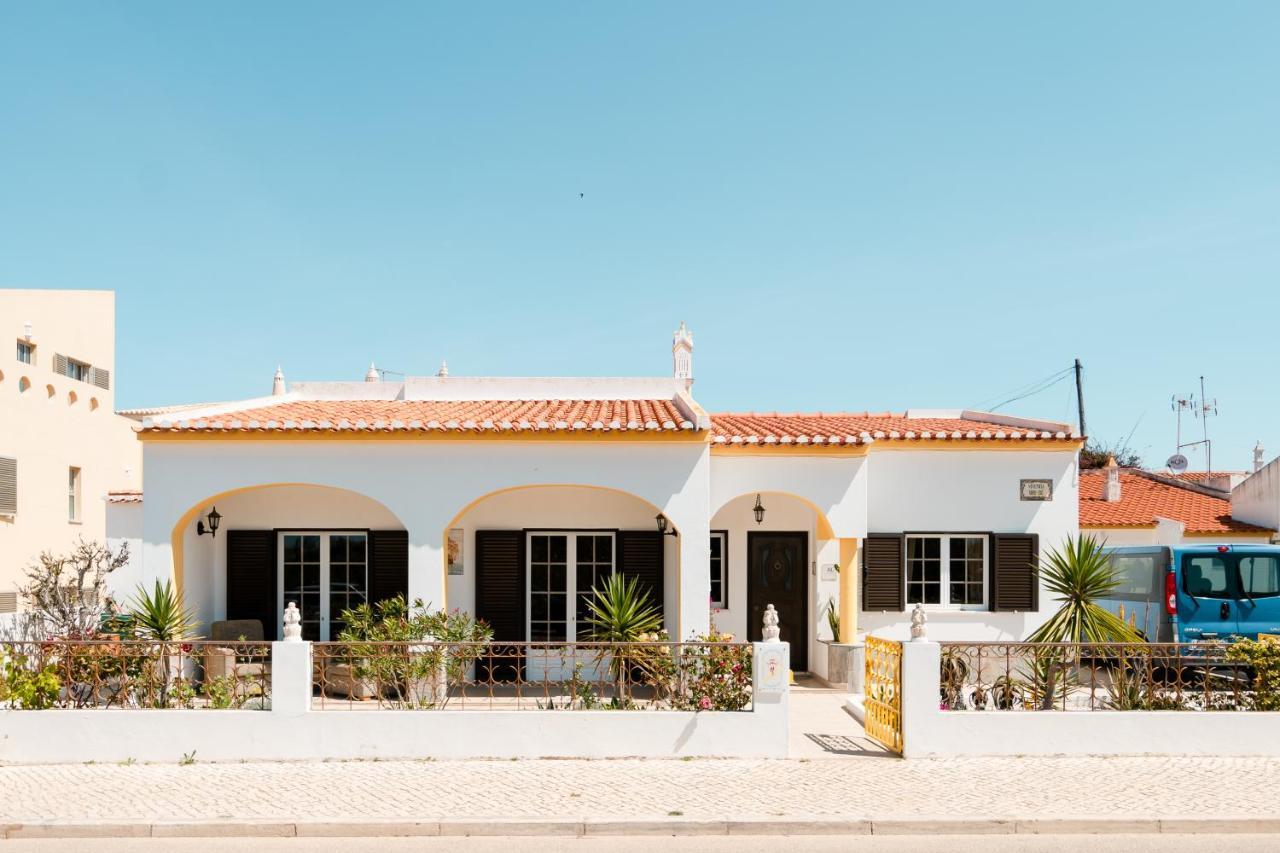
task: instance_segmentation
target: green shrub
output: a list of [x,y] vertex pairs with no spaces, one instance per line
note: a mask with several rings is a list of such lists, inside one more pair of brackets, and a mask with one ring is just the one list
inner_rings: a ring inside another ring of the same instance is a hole
[[1269,640],[1259,641],[1242,639],[1227,647],[1226,656],[1229,661],[1246,664],[1251,671],[1250,692],[1244,697],[1246,706],[1251,710],[1268,711],[1280,711],[1280,643]]

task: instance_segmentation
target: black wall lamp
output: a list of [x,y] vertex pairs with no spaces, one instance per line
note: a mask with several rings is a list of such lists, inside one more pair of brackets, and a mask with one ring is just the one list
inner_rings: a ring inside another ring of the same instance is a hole
[[760,494],[757,494],[755,504],[752,510],[757,524],[762,524],[766,510],[762,503]]
[[655,517],[658,532],[663,535],[672,536],[678,536],[678,532],[674,528],[670,529],[668,520],[664,514],[660,513]]
[[197,521],[197,534],[202,535],[208,533],[216,539],[216,531],[218,530],[222,516],[217,511],[215,506],[206,517],[208,524],[208,529],[203,521]]

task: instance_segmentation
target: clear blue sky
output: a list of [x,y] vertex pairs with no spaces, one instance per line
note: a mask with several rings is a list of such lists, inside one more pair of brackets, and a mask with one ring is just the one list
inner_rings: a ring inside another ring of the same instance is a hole
[[[1255,439],[1280,454],[1280,341],[1280,2],[1152,3],[251,3],[9,3],[0,8],[0,287],[107,288],[117,290],[119,406],[233,398],[267,392],[277,362],[290,378],[359,378],[371,359],[394,370],[428,374],[446,357],[457,375],[666,374],[671,330],[684,318],[696,333],[697,396],[709,409],[822,410],[988,405],[1082,358],[1090,432],[1110,442],[1126,437],[1155,464],[1173,449],[1172,393],[1193,390],[1202,372],[1218,402],[1215,467],[1246,467]],[[1074,392],[1066,380],[1005,410],[1052,418],[1072,417]]]

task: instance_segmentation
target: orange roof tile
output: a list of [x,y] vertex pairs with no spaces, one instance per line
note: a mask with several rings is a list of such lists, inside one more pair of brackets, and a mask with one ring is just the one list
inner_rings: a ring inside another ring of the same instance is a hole
[[696,427],[672,400],[648,399],[638,400],[415,401],[393,400],[296,400],[213,414],[151,418],[145,421],[142,432],[195,431],[207,432],[350,431],[486,432],[491,431],[694,431]]
[[760,414],[723,413],[712,415],[712,441],[718,444],[856,444],[882,439],[932,439],[955,440],[996,439],[1036,439],[1071,440],[1070,434],[957,417],[908,418],[904,413],[862,413]]
[[1102,500],[1107,473],[1103,468],[1080,471],[1079,486],[1079,522],[1082,527],[1155,527],[1157,515],[1184,523],[1187,533],[1268,533],[1267,529],[1231,519],[1231,501],[1171,483],[1163,482],[1132,470],[1120,470],[1121,500],[1112,503]]

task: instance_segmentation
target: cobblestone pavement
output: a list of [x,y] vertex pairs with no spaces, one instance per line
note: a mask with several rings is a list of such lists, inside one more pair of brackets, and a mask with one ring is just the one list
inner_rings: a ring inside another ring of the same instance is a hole
[[860,757],[837,762],[817,760],[551,760],[200,764],[186,765],[81,765],[0,767],[0,823],[223,820],[370,821],[393,819],[653,819],[676,815],[690,819],[841,818],[845,819],[946,818],[1263,818],[1280,816],[1280,800],[1262,794],[1280,785],[1280,760],[1255,758],[974,758],[908,761],[882,757]]

